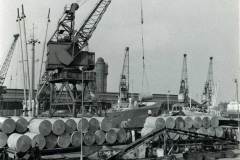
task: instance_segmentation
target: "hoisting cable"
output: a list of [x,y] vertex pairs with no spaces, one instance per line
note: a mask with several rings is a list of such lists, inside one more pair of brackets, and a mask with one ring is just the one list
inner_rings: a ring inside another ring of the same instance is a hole
[[141,90],[142,94],[144,90],[144,80],[146,77],[146,84],[148,88],[148,81],[146,72],[145,59],[145,54],[144,39],[144,33],[143,28],[144,22],[143,7],[143,1],[141,0],[141,37],[142,53],[142,64],[143,68],[142,75],[142,92]]

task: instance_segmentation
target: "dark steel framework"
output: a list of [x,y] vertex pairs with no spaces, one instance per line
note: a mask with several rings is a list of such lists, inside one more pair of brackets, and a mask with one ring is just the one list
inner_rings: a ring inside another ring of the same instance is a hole
[[119,91],[119,99],[124,102],[128,101],[129,95],[129,47],[126,47],[125,50],[124,59],[123,63],[122,72],[120,76]]
[[[77,111],[81,111],[77,108],[77,106],[81,106],[82,99],[81,99],[83,92],[84,94],[84,98],[83,100],[87,103],[88,99],[87,95],[90,95],[91,87],[91,86],[95,80],[95,74],[94,72],[82,71],[80,74],[78,73],[75,74],[67,72],[63,72],[59,74],[56,74],[52,75],[52,79],[48,82],[50,82],[50,110],[52,115],[57,109],[62,108],[67,106],[70,112],[76,117],[77,113]],[[66,91],[67,95],[63,94],[64,91]],[[75,75],[76,76],[72,79],[71,79],[73,75]],[[81,87],[81,91],[77,89]],[[83,79],[82,81],[82,77],[83,75]]]
[[209,60],[210,60],[209,62],[209,66],[208,70],[207,79],[205,83],[203,92],[202,97],[202,103],[207,105],[209,106],[213,105],[214,88],[213,73],[213,57],[210,57]]
[[188,81],[187,66],[187,54],[184,54],[183,61],[182,71],[180,85],[179,96],[180,94],[183,98],[183,103],[187,104],[189,99],[188,94],[189,93],[188,86]]
[[[93,93],[93,89],[95,84],[96,79],[95,72],[93,72],[95,57],[95,53],[90,52],[86,51],[82,51],[88,44],[88,42],[102,17],[112,0],[100,0],[93,9],[78,31],[75,30],[75,12],[78,10],[79,6],[77,3],[73,3],[69,8],[65,7],[64,14],[60,19],[56,30],[51,38],[48,43],[48,55],[50,54],[54,55],[60,52],[65,55],[59,55],[63,57],[57,64],[49,65],[51,67],[46,66],[46,72],[43,76],[37,95],[38,100],[42,92],[49,90],[50,112],[50,116],[59,108],[68,108],[75,118],[77,115],[77,111],[80,111],[80,107],[82,104],[82,100],[89,104],[88,101],[94,102],[94,95],[89,93]],[[63,91],[68,92],[67,97],[63,98]],[[47,63],[56,62],[54,61],[60,57],[58,57]],[[67,60],[69,61],[65,61],[65,56],[70,59]],[[62,51],[63,47],[67,51]],[[47,58],[50,59],[51,55]],[[89,95],[91,96],[89,99]]]

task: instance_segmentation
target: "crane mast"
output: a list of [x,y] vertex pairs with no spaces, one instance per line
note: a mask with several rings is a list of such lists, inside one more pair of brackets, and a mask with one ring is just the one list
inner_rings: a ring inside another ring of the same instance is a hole
[[178,99],[179,102],[187,104],[188,102],[188,91],[189,93],[188,86],[188,81],[187,66],[187,54],[184,54],[183,61],[182,71],[180,84],[180,88],[179,92]]
[[129,47],[126,47],[125,50],[125,52],[123,64],[122,72],[120,76],[119,93],[119,100],[122,102],[126,102],[128,100],[129,94]]
[[1,95],[2,94],[6,92],[4,91],[6,87],[3,86],[7,73],[7,72],[9,68],[10,63],[14,52],[14,50],[16,46],[17,41],[19,37],[19,34],[15,34],[14,37],[14,39],[9,50],[5,60],[4,61],[4,62],[1,67],[0,72],[0,97]]
[[202,103],[208,105],[206,106],[211,106],[213,105],[213,101],[215,89],[214,88],[213,73],[213,57],[210,57],[209,60],[210,60],[209,62],[209,66],[208,70],[207,79],[205,83],[203,92],[202,97]]

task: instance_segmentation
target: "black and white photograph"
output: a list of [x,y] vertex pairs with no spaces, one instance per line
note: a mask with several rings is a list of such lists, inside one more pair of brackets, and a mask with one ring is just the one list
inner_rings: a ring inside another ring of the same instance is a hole
[[0,0],[0,160],[240,160],[240,103],[239,99],[240,71],[240,0],[40,0]]

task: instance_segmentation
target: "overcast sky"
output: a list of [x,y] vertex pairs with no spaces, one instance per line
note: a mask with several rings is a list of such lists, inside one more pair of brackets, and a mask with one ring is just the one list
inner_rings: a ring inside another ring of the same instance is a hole
[[[234,99],[234,86],[233,79],[237,76],[238,54],[238,0],[143,0],[144,20],[144,31],[146,62],[146,69],[149,81],[149,91],[152,93],[167,93],[168,90],[175,94],[179,91],[182,63],[182,58],[184,53],[188,53],[188,68],[190,95],[199,101],[207,75],[208,64],[210,55],[214,57],[214,79],[218,86],[218,101],[225,101]],[[141,53],[140,6],[140,0],[113,0],[89,42],[90,50],[96,52],[96,57],[103,57],[109,65],[108,87],[108,91],[117,91],[124,53],[124,47],[130,46],[130,69],[131,89],[135,92],[141,91],[141,74],[142,70],[141,61]],[[57,22],[63,11],[65,5],[77,1],[63,0],[44,0],[40,1],[36,0],[13,0],[9,1],[0,1],[0,64],[2,63],[5,56],[13,39],[12,35],[18,32],[16,21],[16,10],[23,2],[27,18],[27,34],[29,38],[32,31],[32,25],[34,22],[36,33],[36,37],[43,42],[46,25],[46,19],[48,8],[51,8],[51,22],[48,37],[54,32]],[[22,82],[20,59],[20,47],[17,45],[9,72],[5,84],[12,88],[21,88]],[[77,14],[76,24],[78,28],[97,0],[89,0],[86,4],[81,6]],[[36,51],[37,57],[40,57],[42,50],[42,43],[36,47]],[[79,4],[84,1],[78,0]]]

